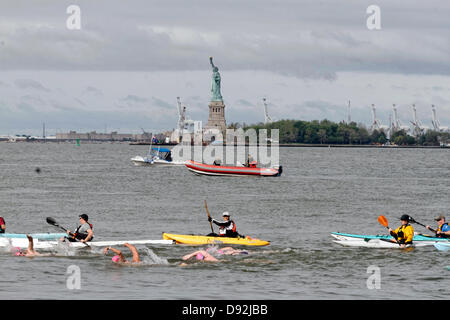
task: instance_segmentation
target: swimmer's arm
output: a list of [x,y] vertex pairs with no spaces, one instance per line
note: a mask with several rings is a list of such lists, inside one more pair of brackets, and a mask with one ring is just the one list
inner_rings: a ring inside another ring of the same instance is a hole
[[27,233],[26,237],[27,236],[29,242],[28,243],[28,249],[27,247],[28,252],[34,253],[34,251],[33,238],[29,235]]
[[124,246],[128,248],[132,253],[132,258],[133,256],[132,262],[136,263],[141,261],[140,260],[139,255],[137,250],[134,246],[127,243],[125,243]]
[[188,260],[192,257],[196,255],[202,251],[196,251],[190,254],[188,254],[182,257],[182,260]]
[[33,238],[29,235],[27,235],[28,241],[29,241],[27,250],[26,251],[25,256],[32,257],[30,256],[42,255],[34,250]]
[[206,252],[204,252],[205,260],[208,261],[212,261],[214,262],[219,261],[219,260],[215,258],[215,257],[210,254]]

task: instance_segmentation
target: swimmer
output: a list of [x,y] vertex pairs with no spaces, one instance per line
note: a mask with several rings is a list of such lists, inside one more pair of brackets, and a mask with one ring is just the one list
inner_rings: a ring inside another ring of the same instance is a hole
[[188,254],[182,257],[182,260],[186,261],[190,259],[195,256],[196,260],[202,261],[215,262],[220,261],[206,251],[204,250],[198,250],[200,251],[196,251],[190,254]]
[[135,246],[134,246],[130,244],[126,243],[122,245],[126,247],[131,251],[132,255],[132,261],[127,261],[120,250],[110,247],[106,247],[103,252],[106,255],[109,250],[116,254],[113,258],[112,256],[112,261],[115,263],[123,263],[127,264],[138,263],[140,262],[139,254]]
[[205,250],[200,250],[189,254],[182,257],[182,260],[186,261],[194,257],[195,255],[196,260],[203,261],[216,262],[220,261],[218,259],[213,256],[213,254],[224,255],[231,255],[248,254],[248,252],[244,250],[235,249],[231,247],[218,248],[212,247],[210,247]]
[[205,250],[208,252],[217,253],[221,255],[235,255],[244,254],[248,254],[248,251],[244,250],[235,249],[231,247],[226,247],[217,249],[213,247],[211,247]]
[[30,235],[27,234],[28,241],[29,241],[27,249],[23,251],[18,247],[16,247],[12,249],[14,253],[15,256],[24,256],[28,257],[39,256],[44,255],[34,250],[33,239]]

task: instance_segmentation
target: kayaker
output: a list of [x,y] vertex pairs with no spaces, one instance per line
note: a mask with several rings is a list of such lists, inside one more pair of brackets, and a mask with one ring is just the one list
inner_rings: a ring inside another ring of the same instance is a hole
[[79,215],[80,223],[80,224],[73,233],[69,230],[67,230],[67,234],[70,236],[65,238],[71,242],[85,242],[90,241],[93,239],[94,235],[93,230],[93,226],[92,224],[88,222],[88,215],[84,214]]
[[131,251],[132,255],[132,261],[129,261],[125,259],[121,251],[118,249],[110,247],[106,247],[103,252],[105,255],[109,252],[107,251],[112,251],[116,255],[112,257],[112,261],[115,263],[123,263],[127,264],[138,263],[140,262],[140,259],[138,251],[135,246],[134,246],[130,244],[126,243],[122,245],[126,247]]
[[248,156],[245,166],[248,167],[256,167],[256,161],[254,161],[254,159],[249,153]]
[[436,220],[438,224],[438,228],[437,230],[433,230],[430,226],[427,225],[426,228],[431,231],[433,231],[435,232],[437,237],[444,238],[450,238],[450,227],[446,221],[445,222],[445,217],[442,215],[439,216],[434,219]]
[[228,212],[225,212],[222,214],[224,221],[218,221],[208,216],[208,222],[212,222],[218,226],[219,226],[219,236],[230,237],[239,237],[239,235],[237,231],[236,225],[233,220],[230,220],[230,216]]
[[6,229],[6,226],[5,221],[2,216],[1,218],[0,216],[0,233],[5,233]]
[[221,164],[221,160],[218,158],[216,158],[213,163],[213,165],[218,166],[222,165]]
[[402,215],[400,219],[401,221],[401,226],[396,229],[395,231],[390,228],[389,229],[390,234],[395,238],[397,243],[403,248],[413,243],[414,229],[409,223],[410,219],[411,218],[407,215]]

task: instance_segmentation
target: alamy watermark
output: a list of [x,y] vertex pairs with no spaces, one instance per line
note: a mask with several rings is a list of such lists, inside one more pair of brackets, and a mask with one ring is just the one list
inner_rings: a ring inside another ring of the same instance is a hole
[[67,289],[72,290],[80,290],[81,288],[81,271],[78,265],[71,265],[67,267],[66,274],[70,275],[67,277],[66,284]]
[[66,19],[66,25],[69,30],[80,30],[81,28],[81,8],[77,5],[71,5],[67,7],[66,12],[66,13],[71,15]]
[[370,265],[367,269],[367,274],[371,274],[368,278],[366,282],[367,288],[370,290],[377,289],[381,289],[381,270],[378,266],[374,265]]
[[172,150],[174,160],[179,161],[193,160],[200,163],[212,164],[215,160],[219,160],[224,164],[245,164],[248,160],[249,155],[259,166],[274,167],[279,166],[279,129],[271,129],[269,138],[267,129],[261,129],[257,131],[254,129],[245,130],[241,129],[227,129],[224,138],[222,132],[217,129],[211,129],[204,133],[200,132],[196,133],[187,133],[182,136],[182,142],[174,147]]
[[369,30],[380,30],[381,28],[381,10],[379,6],[377,5],[371,5],[366,9],[366,13],[371,15],[367,18],[366,23],[366,25]]

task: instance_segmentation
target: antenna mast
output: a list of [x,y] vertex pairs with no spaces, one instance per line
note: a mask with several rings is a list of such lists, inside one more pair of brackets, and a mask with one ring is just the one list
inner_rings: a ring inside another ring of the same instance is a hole
[[352,123],[351,122],[351,114],[350,103],[350,99],[348,102],[348,124]]

